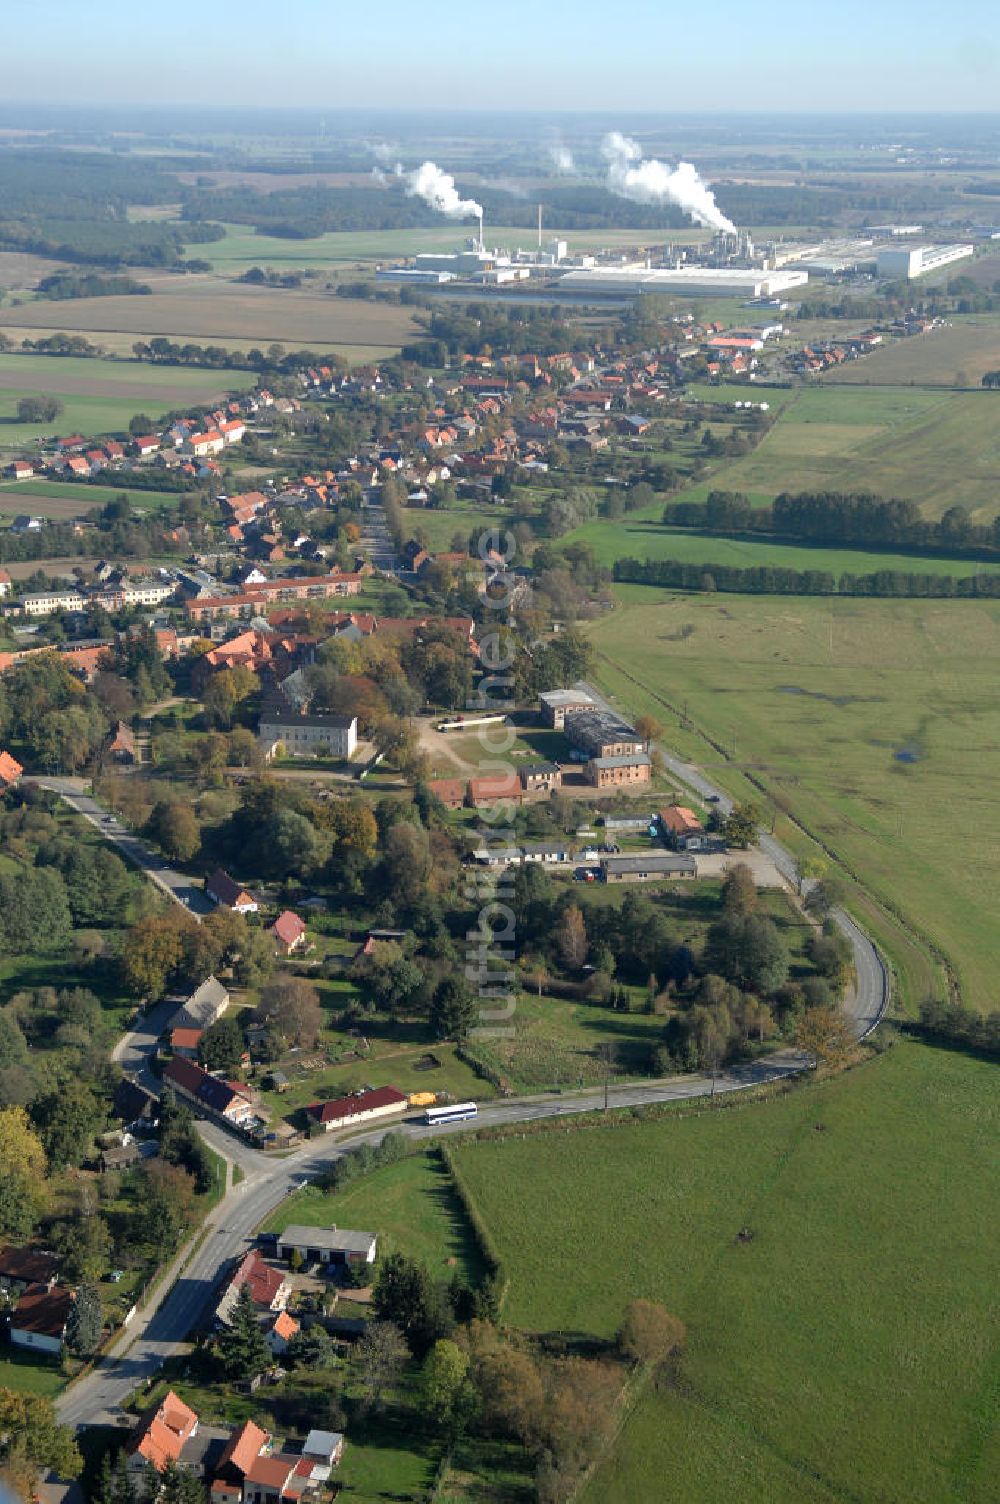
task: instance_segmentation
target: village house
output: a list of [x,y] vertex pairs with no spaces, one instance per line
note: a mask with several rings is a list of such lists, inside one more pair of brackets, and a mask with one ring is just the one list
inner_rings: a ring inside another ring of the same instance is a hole
[[205,1030],[196,1027],[180,1026],[172,1029],[169,1037],[170,1049],[174,1055],[193,1060],[197,1059],[199,1045]]
[[0,1249],[0,1289],[15,1294],[20,1294],[30,1287],[50,1289],[56,1282],[59,1266],[58,1260],[53,1253],[35,1248],[6,1245]]
[[686,807],[677,805],[671,805],[661,810],[658,817],[661,833],[665,843],[677,850],[702,849],[706,843],[706,833],[703,825],[693,811]]
[[11,593],[13,586],[13,581],[11,576],[7,570],[0,568],[0,599]]
[[556,764],[546,761],[522,765],[518,770],[521,783],[526,793],[551,792],[561,787],[563,777],[561,768]]
[[219,906],[230,908],[234,912],[242,914],[256,914],[259,910],[259,905],[250,893],[239,885],[219,867],[206,881],[205,890],[208,897]]
[[477,809],[489,807],[501,802],[508,802],[519,805],[523,802],[523,791],[518,773],[510,772],[470,779],[468,787],[470,803]]
[[224,985],[212,974],[186,999],[182,1002],[171,1018],[171,1027],[175,1029],[182,1028],[204,1030],[219,1020],[229,1003],[230,995]]
[[169,1463],[178,1464],[184,1446],[198,1432],[199,1420],[198,1415],[171,1390],[158,1403],[143,1414],[126,1447],[126,1467],[130,1474],[143,1474],[151,1469],[162,1474]]
[[342,1098],[311,1104],[305,1109],[310,1121],[328,1132],[361,1123],[397,1115],[405,1111],[408,1105],[408,1096],[389,1085],[364,1091]]
[[428,789],[446,808],[454,810],[462,808],[465,804],[468,790],[468,785],[466,780],[460,778],[446,779],[431,780],[428,784]]
[[306,944],[307,934],[305,922],[291,910],[285,910],[270,927],[269,932],[276,942],[276,949],[286,956]]
[[15,1346],[58,1356],[62,1348],[69,1315],[74,1299],[73,1292],[54,1285],[39,1284],[28,1286],[20,1297],[16,1307],[10,1317],[9,1340]]
[[104,758],[120,766],[131,766],[137,762],[136,744],[133,730],[123,721],[119,720],[104,747]]
[[276,1358],[283,1356],[286,1352],[290,1341],[300,1330],[299,1322],[286,1311],[280,1311],[265,1331],[265,1339],[272,1353]]
[[163,1081],[197,1108],[235,1127],[245,1127],[256,1117],[249,1088],[242,1083],[225,1081],[209,1073],[193,1061],[179,1056],[173,1056],[163,1071]]
[[267,1263],[258,1249],[251,1249],[242,1259],[227,1282],[222,1296],[216,1310],[216,1317],[222,1324],[228,1324],[242,1287],[247,1286],[255,1305],[262,1311],[276,1313],[286,1309],[291,1292],[291,1285],[286,1275],[282,1271]]

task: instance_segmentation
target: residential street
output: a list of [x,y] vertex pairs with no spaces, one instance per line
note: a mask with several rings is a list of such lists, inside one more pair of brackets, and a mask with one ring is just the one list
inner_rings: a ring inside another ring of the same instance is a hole
[[106,840],[115,845],[136,866],[143,870],[155,884],[171,898],[189,910],[196,919],[212,911],[213,906],[201,887],[194,884],[188,876],[169,867],[143,840],[126,829],[87,792],[88,780],[74,777],[37,777],[26,781],[55,792],[75,810],[94,825]]

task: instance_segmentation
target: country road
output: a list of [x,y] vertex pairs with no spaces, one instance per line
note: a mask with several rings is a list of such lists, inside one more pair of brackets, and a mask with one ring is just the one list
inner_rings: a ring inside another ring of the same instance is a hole
[[105,840],[116,846],[131,863],[145,872],[152,882],[173,900],[187,909],[198,922],[202,916],[211,912],[213,907],[202,888],[192,883],[190,877],[168,866],[145,841],[128,830],[87,792],[88,780],[71,777],[36,777],[27,781],[56,793],[72,808],[97,828]]
[[[115,1422],[127,1397],[156,1373],[165,1358],[182,1349],[190,1330],[207,1315],[221,1276],[251,1244],[257,1226],[298,1184],[360,1142],[377,1143],[388,1129],[384,1128],[336,1142],[308,1142],[285,1158],[274,1160],[214,1124],[201,1123],[201,1133],[213,1148],[240,1167],[244,1176],[212,1211],[185,1261],[183,1253],[153,1292],[148,1306],[95,1370],[65,1391],[55,1402],[59,1419],[70,1426]],[[809,1068],[810,1060],[800,1052],[785,1048],[757,1062],[708,1077],[687,1075],[653,1082],[609,1087],[608,1102],[611,1107],[638,1106],[732,1092],[788,1077]],[[864,1038],[883,1016],[889,997],[888,970],[872,942],[847,914],[837,910],[832,917],[853,946],[855,979],[843,1002],[858,1039]],[[165,867],[141,841],[105,819],[105,811],[80,789],[81,780],[51,779],[38,781],[55,790],[181,903],[195,894],[209,908],[200,889],[191,889],[187,878]],[[604,1109],[604,1089],[482,1103],[477,1124],[497,1126]],[[147,1063],[158,1021],[155,1011],[116,1047],[115,1057],[131,1072],[149,1081]],[[732,801],[697,769],[666,753],[665,763],[680,780],[704,797],[714,797],[724,813]],[[469,1131],[466,1122],[430,1130],[415,1118],[394,1126],[417,1141],[450,1132]],[[791,855],[770,837],[761,837],[761,846],[791,882],[796,869]],[[607,704],[591,686],[583,685],[601,704]]]

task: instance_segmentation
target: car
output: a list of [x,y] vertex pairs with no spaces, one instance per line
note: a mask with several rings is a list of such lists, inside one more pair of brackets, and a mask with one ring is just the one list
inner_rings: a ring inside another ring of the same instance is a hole
[[713,794],[705,795],[706,803],[717,804],[720,802],[720,796]]
[[577,867],[574,872],[574,880],[580,882],[592,882],[596,881],[596,873],[592,868],[582,867]]

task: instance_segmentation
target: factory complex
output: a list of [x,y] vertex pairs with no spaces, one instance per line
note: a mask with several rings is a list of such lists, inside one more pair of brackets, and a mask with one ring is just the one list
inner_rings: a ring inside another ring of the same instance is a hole
[[652,293],[717,297],[739,297],[749,301],[770,301],[813,280],[831,281],[880,278],[913,280],[974,255],[974,244],[910,243],[923,228],[917,224],[878,225],[857,234],[813,242],[774,240],[757,246],[748,232],[726,227],[701,244],[663,244],[646,253],[570,254],[567,241],[556,237],[543,242],[541,209],[539,205],[537,246],[529,249],[487,249],[480,220],[479,231],[454,252],[420,252],[408,263],[377,269],[377,279],[404,284],[499,286],[530,282],[541,283],[546,292],[570,297],[633,298]]

